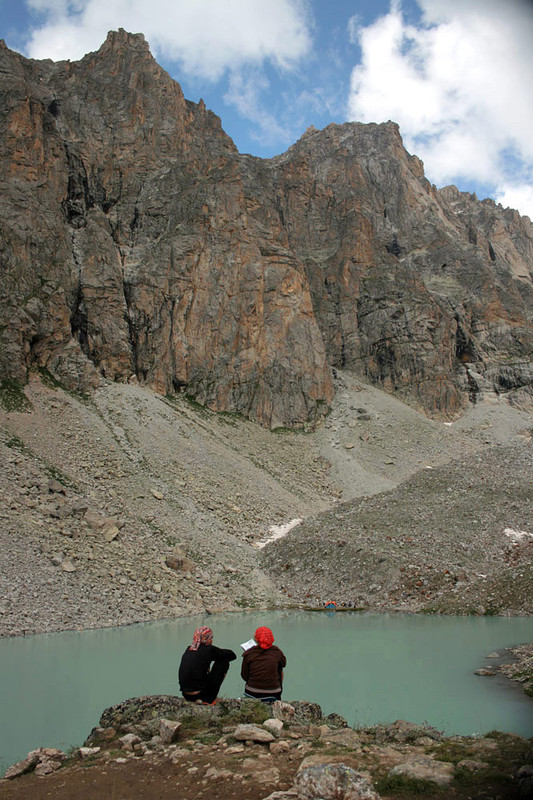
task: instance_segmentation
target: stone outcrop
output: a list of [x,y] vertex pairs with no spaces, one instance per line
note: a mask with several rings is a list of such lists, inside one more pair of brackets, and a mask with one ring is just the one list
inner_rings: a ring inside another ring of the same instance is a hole
[[516,403],[531,405],[533,374],[530,358],[533,342],[533,227],[528,218],[449,187],[438,191],[425,179],[421,162],[404,150],[397,125],[352,123],[308,132],[284,154],[267,161],[240,154],[205,104],[186,101],[178,84],[153,60],[143,36],[112,31],[100,49],[75,63],[28,60],[0,45],[0,379],[24,381],[32,366],[44,369],[68,387],[85,391],[105,377],[114,381],[138,380],[167,395],[183,391],[214,410],[238,412],[267,426],[312,424],[325,412],[333,395],[332,368],[344,367],[434,414],[453,415],[484,391],[504,393]]
[[[171,781],[184,800],[197,799],[200,786],[207,786],[221,798],[246,795],[269,800],[377,800],[381,797],[416,795],[427,797],[455,798],[473,785],[479,796],[497,797],[503,784],[508,798],[529,797],[533,772],[531,764],[532,742],[518,735],[494,732],[486,737],[456,735],[449,738],[429,727],[400,720],[392,724],[352,730],[340,715],[333,713],[324,718],[320,705],[301,700],[290,704],[277,702],[272,707],[250,699],[220,698],[216,706],[197,706],[177,697],[156,695],[130,699],[103,712],[99,727],[93,729],[84,746],[76,749],[68,758],[60,751],[42,748],[5,773],[9,780],[24,774],[30,763],[38,780],[45,778],[46,796],[56,796],[56,790],[68,788],[61,796],[79,796],[85,773],[90,775],[91,786],[102,796],[110,796],[111,788],[121,796],[131,794],[131,786],[141,795],[148,779],[152,791],[164,795]],[[36,783],[30,774],[16,788],[18,797],[36,797]],[[337,734],[352,734],[343,740],[332,739]],[[53,774],[60,765],[61,773]],[[278,719],[281,711],[285,721]]]

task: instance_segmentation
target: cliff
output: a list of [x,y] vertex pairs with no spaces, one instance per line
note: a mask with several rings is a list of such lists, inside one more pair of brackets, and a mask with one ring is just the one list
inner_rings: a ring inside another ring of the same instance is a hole
[[449,187],[438,191],[425,179],[421,161],[405,152],[397,126],[352,123],[308,132],[284,154],[267,161],[239,154],[213,113],[184,99],[180,87],[154,62],[143,36],[113,31],[99,50],[74,63],[28,60],[0,45],[0,379],[25,382],[32,367],[42,368],[67,387],[85,391],[105,379],[123,382],[136,380],[164,394],[183,392],[215,411],[236,411],[268,427],[316,423],[333,398],[332,368],[342,367],[436,415],[453,416],[483,392],[505,393],[515,404],[531,407],[533,391],[533,226],[528,218]]

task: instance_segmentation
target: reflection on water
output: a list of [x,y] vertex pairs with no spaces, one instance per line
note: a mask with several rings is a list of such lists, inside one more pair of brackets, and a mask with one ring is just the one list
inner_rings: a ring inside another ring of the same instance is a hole
[[[1,694],[0,767],[4,768],[40,745],[66,748],[81,744],[105,708],[133,696],[152,694],[178,694],[176,675],[179,660],[197,625],[206,624],[214,629],[215,644],[239,651],[239,644],[250,637],[258,625],[269,625],[286,657],[284,700],[306,699],[318,702],[326,713],[337,711],[352,725],[366,725],[400,719],[429,724],[448,733],[474,734],[496,729],[533,736],[533,701],[502,678],[477,677],[473,671],[486,663],[485,655],[510,645],[533,640],[533,618],[436,617],[307,612],[258,612],[199,617],[135,626],[0,640],[0,664]],[[221,695],[240,696],[243,688],[238,660],[232,664]]]

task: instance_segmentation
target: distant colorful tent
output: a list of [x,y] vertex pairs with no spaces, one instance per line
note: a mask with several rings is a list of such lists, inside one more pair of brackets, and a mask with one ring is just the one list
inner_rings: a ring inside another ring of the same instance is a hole
[[328,609],[336,609],[337,605],[336,602],[332,601],[328,601],[325,603],[325,607]]

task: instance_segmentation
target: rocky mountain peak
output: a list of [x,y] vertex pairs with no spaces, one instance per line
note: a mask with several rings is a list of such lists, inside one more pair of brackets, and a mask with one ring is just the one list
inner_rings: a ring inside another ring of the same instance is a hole
[[103,379],[142,382],[163,393],[185,392],[212,409],[238,412],[269,427],[314,423],[327,409],[333,395],[332,368],[343,367],[434,414],[451,416],[487,392],[506,396],[516,404],[531,405],[533,326],[533,226],[528,218],[449,187],[439,191],[426,180],[420,160],[405,151],[396,123],[330,125],[322,131],[309,130],[285,153],[267,161],[239,154],[214,113],[184,98],[180,86],[154,61],[143,35],[112,30],[99,50],[74,63],[28,60],[4,47],[0,51],[0,267],[3,277],[0,298],[0,377],[25,381],[31,368],[40,367],[71,388],[86,389]]

